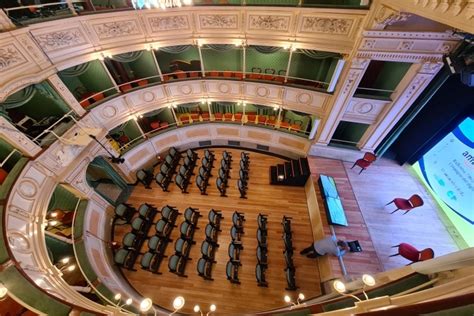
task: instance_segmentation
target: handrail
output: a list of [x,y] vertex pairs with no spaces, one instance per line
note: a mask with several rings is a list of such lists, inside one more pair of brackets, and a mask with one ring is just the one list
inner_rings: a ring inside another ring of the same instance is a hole
[[381,89],[373,88],[357,87],[356,91],[357,90],[359,89],[363,90],[374,91],[387,92],[394,93],[396,90]]
[[[40,145],[38,141],[39,138],[49,132],[53,130],[50,129],[53,128],[57,125],[64,119],[74,112],[73,109],[65,114],[54,123],[51,125],[37,136],[32,140],[39,145]],[[60,134],[59,136],[61,136]]]
[[[93,283],[87,276],[83,269],[79,260],[76,259],[80,257],[77,255],[76,244],[74,230],[76,218],[76,214],[74,214],[72,225],[71,236],[74,255],[75,256],[77,265],[79,268],[84,278],[93,291],[99,295],[103,300],[110,304],[110,306],[115,307],[113,308],[118,308],[120,312],[124,311],[125,313],[129,313],[131,312],[126,309],[122,307],[111,301],[96,288]],[[75,213],[78,209],[80,202],[83,200],[79,199],[78,198],[78,202],[76,206]],[[104,305],[104,307],[108,307],[106,306]]]

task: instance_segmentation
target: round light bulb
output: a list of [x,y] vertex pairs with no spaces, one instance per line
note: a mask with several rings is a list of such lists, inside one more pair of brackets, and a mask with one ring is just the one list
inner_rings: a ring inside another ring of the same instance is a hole
[[3,299],[7,294],[8,290],[1,282],[0,284],[0,299]]
[[298,296],[299,300],[304,300],[305,298],[305,297],[303,293],[299,293]]
[[377,283],[376,282],[374,278],[374,277],[368,274],[363,274],[362,279],[363,283],[368,286],[373,286]]
[[139,311],[145,312],[149,310],[152,306],[152,300],[150,298],[146,298],[141,301],[139,309],[141,310]]
[[291,298],[287,295],[284,296],[284,300],[286,303],[290,303],[291,302]]
[[121,299],[121,295],[122,294],[119,293],[115,294],[114,299],[114,300],[118,300],[117,301]]
[[69,257],[64,257],[66,258],[63,258],[59,261],[64,264],[65,264],[69,263],[70,259]]
[[58,223],[58,221],[54,220],[50,221],[48,223],[49,226],[56,226]]
[[342,281],[338,280],[336,280],[335,282],[334,280],[333,286],[336,291],[340,293],[342,293],[346,291],[346,289],[345,285]]
[[193,309],[195,313],[199,312],[200,310],[200,306],[199,305],[195,305]]
[[184,306],[185,302],[185,299],[181,296],[179,296],[175,298],[173,302],[173,307],[175,310],[179,310],[180,309]]
[[75,270],[76,266],[74,265],[72,265],[68,267],[67,270],[68,271],[70,272]]
[[216,306],[217,305],[214,304],[210,305],[210,310],[211,312],[215,312],[216,310]]
[[57,217],[58,213],[56,212],[52,212],[49,214],[51,218],[53,218]]
[[132,298],[128,298],[125,303],[127,305],[131,305],[133,301]]

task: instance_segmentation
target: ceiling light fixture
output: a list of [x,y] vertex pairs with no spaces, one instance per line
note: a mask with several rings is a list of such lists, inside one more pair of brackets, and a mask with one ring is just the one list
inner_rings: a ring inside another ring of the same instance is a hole
[[173,301],[173,305],[174,311],[170,314],[168,315],[172,315],[174,314],[181,309],[182,309],[185,304],[185,300],[184,297],[180,296],[177,296]]
[[172,8],[178,7],[178,8],[184,5],[192,5],[192,0],[132,0],[132,4],[135,10],[136,9],[144,9],[159,8],[163,9]]

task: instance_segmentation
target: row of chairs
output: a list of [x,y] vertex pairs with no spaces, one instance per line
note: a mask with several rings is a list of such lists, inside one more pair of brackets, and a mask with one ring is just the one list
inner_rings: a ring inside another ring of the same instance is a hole
[[201,247],[201,257],[198,261],[197,265],[197,269],[198,275],[207,280],[213,280],[212,275],[212,265],[216,263],[215,258],[215,252],[219,246],[217,242],[217,236],[220,229],[220,223],[223,218],[222,216],[222,212],[211,209],[208,215],[209,222],[206,227],[206,239],[202,242]]
[[[127,204],[119,204],[115,209],[116,218],[124,219],[126,223],[131,223],[131,232],[128,232],[124,237],[122,241],[122,248],[115,253],[114,258],[115,263],[120,266],[130,270],[134,270],[134,265],[137,259],[140,254],[140,250],[147,237],[154,218],[157,212],[156,208],[149,204],[147,203],[140,205],[138,211],[134,208]],[[133,216],[138,212],[138,216],[132,220]]]
[[240,177],[237,183],[237,186],[239,190],[240,194],[240,198],[246,199],[246,192],[248,188],[248,183],[249,175],[248,177],[249,169],[249,165],[250,161],[248,153],[242,152],[241,153],[240,168],[239,173],[239,177]]
[[268,287],[268,283],[265,278],[265,272],[268,267],[268,258],[267,254],[268,250],[266,241],[267,237],[267,223],[268,219],[266,215],[260,213],[257,218],[258,227],[257,232],[257,237],[258,245],[256,251],[257,261],[256,270],[255,272],[258,286],[263,287]]
[[245,221],[244,213],[236,212],[233,213],[232,219],[233,225],[230,232],[232,240],[228,248],[229,261],[227,263],[226,267],[226,271],[227,279],[232,283],[236,284],[240,284],[238,276],[238,267],[241,266],[240,257],[240,252],[243,248],[241,240],[241,236],[244,232],[243,226]]
[[297,289],[295,277],[295,271],[296,273],[295,267],[293,263],[293,252],[294,248],[292,244],[291,218],[289,217],[283,216],[282,224],[283,228],[283,238],[285,249],[283,252],[285,259],[286,264],[286,268],[284,269],[286,277],[287,282],[287,286],[286,290],[290,290],[293,291]]
[[228,186],[228,179],[230,178],[229,174],[231,167],[232,157],[230,153],[226,151],[222,152],[222,157],[219,171],[218,172],[218,176],[216,180],[216,184],[221,196],[222,197],[226,197],[226,190]]
[[211,176],[211,170],[213,167],[213,163],[215,159],[215,154],[207,149],[205,150],[204,151],[204,157],[201,162],[201,168],[200,166],[199,172],[196,178],[196,184],[200,191],[202,195],[207,195],[206,191],[208,185],[209,179]]
[[197,228],[197,224],[199,217],[203,217],[197,209],[189,207],[184,211],[184,216],[185,220],[180,224],[180,238],[176,240],[175,245],[175,254],[170,257],[168,264],[169,271],[181,277],[187,277],[185,271],[186,263],[191,259],[189,256],[192,245],[196,243],[193,239],[194,239],[194,233]]
[[175,172],[177,166],[181,158],[181,154],[177,150],[175,147],[171,147],[166,155],[164,160],[160,166],[160,171],[156,174],[155,179],[156,183],[161,187],[163,191],[167,192],[169,184],[172,182],[172,178]]
[[141,261],[141,268],[156,274],[162,274],[158,271],[164,258],[166,258],[165,251],[168,245],[168,243],[172,241],[170,237],[175,225],[177,219],[180,214],[177,208],[167,205],[161,208],[161,217],[155,225],[155,235],[150,238],[148,242],[148,251],[143,254]]
[[191,176],[194,174],[193,171],[197,161],[198,157],[197,153],[190,149],[188,149],[183,159],[183,164],[179,166],[179,170],[177,176],[176,174],[175,181],[176,185],[180,188],[182,193],[187,193],[187,186],[189,185]]

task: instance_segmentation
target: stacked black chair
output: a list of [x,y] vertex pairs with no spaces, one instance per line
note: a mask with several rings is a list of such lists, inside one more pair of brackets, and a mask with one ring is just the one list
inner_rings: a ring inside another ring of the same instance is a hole
[[228,280],[232,283],[236,284],[240,284],[240,282],[238,276],[238,270],[240,263],[234,262],[233,262],[229,260],[226,265],[226,275]]
[[[131,231],[125,234],[122,241],[122,248],[117,251],[114,256],[114,260],[117,265],[130,270],[135,270],[134,265],[139,255],[143,244],[147,239],[150,228],[153,224],[153,221],[157,211],[155,207],[149,204],[143,204],[139,207],[138,216],[131,220],[129,220],[131,227]],[[117,206],[116,213],[122,214],[122,210],[124,215],[128,216],[132,209],[134,214],[136,211],[131,206],[125,204]]]
[[202,256],[199,260],[197,264],[197,269],[199,276],[200,276],[207,280],[213,280],[212,275],[212,267],[213,263],[216,263],[215,258],[215,252],[219,246],[217,240],[220,229],[220,224],[222,219],[223,219],[221,211],[217,211],[213,209],[211,209],[208,215],[209,222],[206,226],[206,239],[202,242],[201,247],[201,252]]
[[179,168],[178,174],[176,175],[175,182],[177,186],[181,189],[182,193],[187,193],[187,186],[189,185],[191,176],[193,175],[193,171],[197,161],[198,157],[197,153],[188,148],[184,156],[183,163]]
[[[180,215],[179,211],[174,207],[167,205],[161,208],[161,218],[155,223],[155,235],[150,238],[148,242],[148,251],[143,256],[141,260],[141,268],[153,272],[151,273],[162,274],[158,271],[164,258],[166,258],[165,251],[168,244],[171,240],[170,238],[172,231],[176,225],[175,225],[178,215]],[[145,213],[145,207],[141,212]]]
[[168,152],[160,166],[160,171],[156,174],[155,179],[157,183],[162,189],[164,191],[168,191],[168,187],[171,182],[172,177],[181,158],[181,156],[175,147],[171,147]]
[[259,213],[257,220],[258,227],[257,230],[257,237],[258,245],[256,251],[257,260],[256,273],[256,277],[258,286],[267,287],[268,283],[265,280],[265,272],[268,266],[268,258],[267,254],[268,250],[267,243],[267,225],[268,219],[266,215]]
[[282,224],[283,228],[283,238],[285,249],[283,252],[285,258],[286,266],[284,270],[287,281],[287,290],[291,290],[293,291],[297,289],[295,278],[295,267],[293,263],[293,251],[294,249],[292,243],[291,219],[290,217],[283,216]]
[[246,193],[248,188],[249,170],[249,164],[250,162],[248,154],[242,151],[241,155],[239,175],[239,179],[237,182],[237,186],[240,193],[240,198],[242,198],[246,199]]
[[196,243],[193,239],[194,237],[194,233],[197,228],[197,224],[199,217],[201,217],[200,213],[195,208],[188,207],[184,213],[185,220],[181,223],[180,228],[180,232],[181,236],[175,243],[175,254],[171,256],[168,263],[169,271],[178,275],[182,277],[187,277],[184,273],[187,261],[192,260],[189,256],[192,245]]
[[218,172],[218,176],[216,180],[216,184],[221,196],[226,197],[226,190],[228,186],[228,179],[230,178],[229,173],[230,172],[232,159],[231,154],[224,150],[220,165],[220,168]]
[[142,183],[145,187],[147,189],[151,189],[151,187],[150,185],[153,179],[153,173],[147,170],[143,169],[136,171],[136,177],[137,179],[135,184]]
[[198,188],[199,188],[202,195],[207,195],[206,190],[208,185],[209,179],[211,176],[211,170],[213,166],[214,157],[213,153],[206,149],[204,152],[204,157],[201,161],[201,166],[199,170],[199,172],[196,178],[196,184]]
[[125,203],[121,203],[115,207],[115,218],[121,219],[126,221],[126,223],[130,223],[133,217],[133,215],[138,211],[130,205]]

